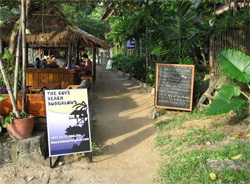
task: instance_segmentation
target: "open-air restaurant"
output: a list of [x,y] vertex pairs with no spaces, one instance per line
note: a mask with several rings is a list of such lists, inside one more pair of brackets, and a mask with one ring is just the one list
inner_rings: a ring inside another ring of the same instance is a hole
[[[69,89],[79,87],[79,85],[84,84],[91,94],[95,80],[96,70],[96,56],[99,48],[105,49],[109,49],[110,46],[98,38],[72,25],[57,8],[58,7],[50,6],[30,13],[26,26],[29,30],[30,34],[26,33],[27,53],[26,84],[26,106],[28,114],[34,115],[36,117],[46,117],[44,93],[44,90],[57,89]],[[3,53],[9,46],[11,35],[11,31],[20,17],[19,15],[4,23],[0,28],[0,53]],[[5,89],[4,91],[5,86],[0,86],[1,93],[6,93],[6,99],[0,102],[0,114],[4,116],[8,115],[12,110],[12,105],[9,97]],[[18,108],[21,109],[22,105],[22,92],[18,93],[17,101]],[[37,124],[35,127],[39,129]],[[20,91],[22,91],[20,86]]]

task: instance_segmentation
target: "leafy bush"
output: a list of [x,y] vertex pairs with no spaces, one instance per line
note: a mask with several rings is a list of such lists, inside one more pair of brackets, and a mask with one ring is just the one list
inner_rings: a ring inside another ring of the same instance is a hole
[[122,70],[131,73],[133,77],[136,77],[137,79],[142,81],[145,82],[145,77],[146,79],[145,72],[145,61],[146,59],[144,55],[132,55],[130,56],[122,54],[119,54],[111,58],[113,60],[112,64],[112,68],[115,69]]
[[129,57],[127,55],[119,54],[111,58],[113,62],[112,63],[112,68],[115,69],[121,70],[124,69],[129,69],[130,67],[130,62],[131,62]]
[[180,64],[193,65],[194,64],[194,60],[192,59],[188,56],[180,59],[179,59],[178,63]]
[[155,77],[156,65],[157,61],[151,61],[150,66],[150,68],[148,74],[148,79],[147,83],[152,86],[155,86]]
[[[11,85],[13,85],[14,77],[13,78],[14,74],[14,70],[15,66],[14,60],[14,56],[9,53],[9,51],[7,51],[3,54],[2,59],[6,69],[6,72],[7,76],[10,81]],[[1,87],[5,86],[4,80],[2,75],[0,75],[0,86],[3,86]]]
[[145,74],[146,76],[145,66],[146,68],[145,63],[146,59],[144,55],[132,55],[131,58],[131,69],[132,69],[131,71],[133,76],[137,78],[139,80],[145,82],[146,77]]

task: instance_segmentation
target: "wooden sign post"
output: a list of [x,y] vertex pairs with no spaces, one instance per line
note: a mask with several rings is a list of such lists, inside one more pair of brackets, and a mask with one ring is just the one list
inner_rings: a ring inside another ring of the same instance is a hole
[[156,71],[155,104],[156,107],[161,108],[181,110],[192,111],[193,97],[194,75],[194,65],[169,64],[167,64],[157,63],[156,67]]

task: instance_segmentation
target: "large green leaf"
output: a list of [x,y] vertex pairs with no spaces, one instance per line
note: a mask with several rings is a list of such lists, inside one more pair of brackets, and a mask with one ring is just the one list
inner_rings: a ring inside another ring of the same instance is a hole
[[232,97],[236,97],[240,95],[241,92],[239,88],[235,86],[236,84],[234,83],[232,84],[223,86],[216,97],[212,102],[212,103],[209,107],[206,112],[206,115],[219,115],[227,113],[231,111],[231,110],[235,110],[245,103],[246,102],[242,99],[237,98],[233,99],[232,98]]
[[232,78],[233,78],[239,81],[239,82],[243,82],[248,83],[250,80],[250,57],[246,55],[242,52],[235,50],[225,50],[218,53],[217,58],[221,68]]

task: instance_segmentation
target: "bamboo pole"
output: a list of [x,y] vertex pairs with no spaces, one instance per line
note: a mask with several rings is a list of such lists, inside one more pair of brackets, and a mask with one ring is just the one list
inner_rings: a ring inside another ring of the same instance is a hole
[[15,74],[14,87],[13,94],[16,101],[17,101],[18,84],[18,82],[19,69],[20,57],[20,51],[21,43],[22,29],[20,24],[19,31],[17,44],[16,53],[16,57],[15,70]]
[[5,71],[1,57],[0,58],[0,69],[5,83],[8,93],[10,97],[11,102],[13,107],[13,113],[17,116],[15,117],[20,118],[20,114],[18,110],[16,101],[13,94],[10,83],[7,77],[6,71]]
[[27,57],[27,51],[26,46],[27,48],[26,39],[25,29],[26,27],[25,23],[26,21],[26,0],[21,0],[21,19],[22,37],[22,87],[23,91],[22,100],[22,110],[25,111],[26,109],[26,79],[26,75]]

